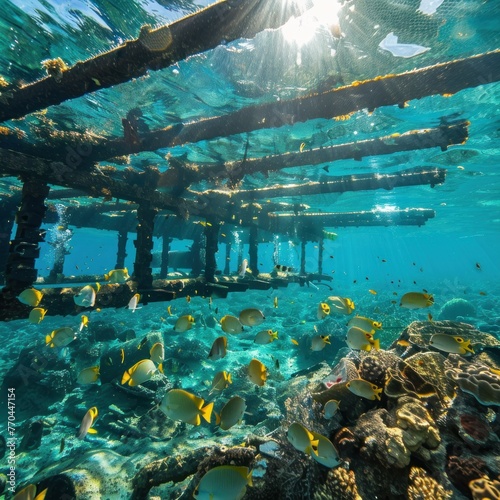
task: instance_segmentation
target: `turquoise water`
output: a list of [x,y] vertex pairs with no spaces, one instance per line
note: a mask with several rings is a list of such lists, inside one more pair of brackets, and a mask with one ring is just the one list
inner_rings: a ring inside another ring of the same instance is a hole
[[[188,143],[102,162],[119,173],[153,166],[168,173],[170,158],[202,165],[308,150],[469,121],[467,142],[442,150],[436,147],[315,165],[292,166],[274,172],[244,176],[236,190],[330,180],[339,175],[395,173],[412,167],[446,168],[445,182],[432,188],[427,185],[317,195],[301,194],[271,201],[307,205],[306,213],[370,211],[385,214],[408,208],[434,209],[435,215],[422,226],[324,227],[337,238],[306,242],[304,257],[297,234],[271,234],[261,229],[256,271],[269,280],[277,265],[292,267],[277,286],[231,293],[225,298],[196,296],[140,305],[139,309],[91,307],[60,317],[49,310],[40,325],[23,318],[0,323],[2,390],[0,435],[9,446],[1,458],[0,471],[7,479],[1,498],[14,498],[14,492],[32,483],[48,499],[190,498],[206,472],[218,465],[241,465],[252,470],[254,487],[247,486],[245,498],[438,499],[483,498],[469,482],[486,475],[492,485],[499,475],[498,388],[487,405],[455,384],[448,400],[429,399],[417,391],[373,401],[353,395],[344,385],[351,379],[342,370],[347,358],[360,374],[367,357],[382,365],[383,376],[369,381],[387,387],[391,375],[416,354],[439,353],[442,382],[458,366],[453,353],[436,349],[416,335],[419,328],[459,335],[472,343],[475,353],[461,360],[487,371],[496,386],[500,364],[500,201],[499,84],[493,77],[485,72],[482,84],[447,96],[433,95],[399,105],[359,111],[344,119],[319,119]],[[123,137],[122,118],[138,107],[149,130],[221,116],[252,105],[284,101],[379,76],[399,73],[500,49],[498,1],[350,1],[337,9],[333,2],[310,18],[304,2],[297,2],[303,15],[276,30],[264,30],[251,39],[240,38],[135,79],[0,124],[0,148],[27,153],[71,132],[110,139]],[[46,77],[41,61],[60,57],[69,67],[137,37],[142,25],[161,26],[195,12],[209,2],[148,0],[63,2],[6,0],[0,8],[0,75],[8,82],[5,92]],[[41,224],[48,233],[36,262],[39,278],[47,277],[54,264],[54,243],[62,223],[72,230],[59,284],[34,284],[35,288],[87,285],[116,267],[117,231],[104,229],[105,217],[83,227],[72,223],[70,212],[89,207],[112,211],[114,200],[74,194],[60,199],[54,194],[47,204],[60,215]],[[217,414],[234,395],[246,399],[246,412],[235,426],[223,431],[212,418],[196,426],[169,417],[157,407],[171,389],[183,389],[213,404]],[[225,221],[220,228],[216,280],[223,280],[229,240],[229,274],[235,282],[252,283],[251,273],[237,277],[242,259],[250,259],[248,228]],[[340,458],[335,467],[326,467],[291,445],[286,432],[294,421],[331,440]],[[356,313],[381,322],[380,351],[356,351],[346,346],[347,323]],[[137,388],[121,385],[123,372],[145,358],[156,341],[166,348],[162,369]],[[439,446],[398,427],[396,413],[409,395],[419,401],[406,406],[423,420],[439,434]],[[323,401],[313,398],[330,372],[339,375],[340,410],[332,420],[323,418]],[[219,320],[248,308],[260,309],[266,320],[235,335],[224,331]],[[349,297],[357,307],[350,316],[332,313],[318,320],[318,305],[333,296]],[[191,248],[200,217],[188,216],[169,250],[184,253]],[[62,326],[77,330],[76,339],[64,348],[48,348],[45,336]],[[411,291],[433,295],[432,306],[410,310],[399,305],[402,295]],[[0,200],[20,196],[21,180],[1,169]],[[192,192],[232,191],[225,178],[191,183]],[[261,388],[248,378],[248,365],[254,357],[266,365],[267,379]],[[91,407],[97,407],[96,434],[76,439],[82,420]],[[135,224],[128,224],[125,265],[132,276],[135,259]],[[207,358],[215,338],[228,338],[228,354],[215,362]],[[213,377],[223,369],[232,375],[232,383],[222,392],[210,392]],[[80,370],[99,365],[100,376],[94,385],[76,383]],[[158,460],[165,460],[152,475],[148,488],[139,488],[141,472]],[[254,344],[255,335],[262,330],[278,331],[278,340],[266,345]],[[169,279],[193,279],[190,266],[170,266]],[[163,238],[153,237],[153,274],[157,278]],[[186,332],[175,332],[174,325],[182,315],[193,315],[195,324]],[[330,336],[324,350],[312,351],[312,339],[317,335]],[[218,483],[214,498],[241,498]],[[399,449],[390,439],[399,432],[405,441]],[[257,450],[263,442],[275,443],[276,451]],[[88,326],[78,332],[82,314],[88,316]],[[424,359],[419,375],[430,383]],[[320,277],[319,262],[319,245],[324,244]],[[181,196],[193,201],[197,195],[185,191]],[[426,479],[414,482],[417,468]],[[375,432],[376,427],[387,429],[386,436]]]

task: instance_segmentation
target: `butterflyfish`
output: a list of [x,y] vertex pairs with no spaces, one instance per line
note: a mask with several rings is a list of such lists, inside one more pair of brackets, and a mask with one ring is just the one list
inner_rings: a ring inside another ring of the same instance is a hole
[[36,307],[30,311],[28,319],[30,323],[35,324],[40,324],[43,320],[47,310],[39,307]]
[[216,424],[220,426],[220,429],[227,430],[237,424],[241,424],[246,408],[246,403],[244,399],[238,396],[234,396],[225,404],[221,411],[219,415],[216,413]]
[[265,318],[264,314],[259,309],[253,308],[248,308],[240,312],[239,316],[239,320],[242,325],[251,327],[253,326],[257,326],[264,322]]
[[293,422],[289,427],[287,431],[287,438],[294,448],[300,451],[309,455],[315,453],[318,445],[318,440],[314,436],[308,429],[298,422]]
[[136,386],[141,384],[151,379],[154,374],[157,370],[155,364],[149,359],[143,359],[138,362],[130,368],[124,372],[121,382],[122,385],[126,383],[130,386]]
[[336,400],[330,400],[325,403],[323,410],[323,415],[325,419],[331,419],[335,415],[339,408],[339,404],[340,402]]
[[127,306],[127,308],[132,310],[133,314],[137,309],[140,309],[140,307],[138,307],[138,304],[140,300],[140,295],[141,294],[137,293],[133,295],[129,302]]
[[95,282],[95,285],[86,285],[75,295],[73,297],[75,304],[81,307],[92,307],[95,305],[96,295],[100,288],[100,284]]
[[383,390],[383,388],[380,388],[374,384],[370,383],[370,382],[360,378],[347,382],[346,386],[349,390],[349,391],[358,396],[371,400],[381,400],[380,394]]
[[278,308],[278,298],[276,295],[273,300],[273,302],[274,308]]
[[352,313],[355,309],[355,304],[350,298],[346,298],[338,296],[331,296],[327,298],[331,304],[331,309],[334,313],[348,315]]
[[159,342],[158,342],[154,344],[150,350],[150,359],[154,362],[158,364],[159,364],[163,363],[165,355],[164,347],[163,343]]
[[405,294],[401,297],[400,306],[409,309],[416,309],[429,307],[434,304],[434,300],[433,296],[427,293],[415,292],[410,292]]
[[98,415],[98,411],[97,407],[91,407],[86,413],[82,420],[77,437],[78,439],[83,440],[88,433],[92,434],[96,434],[98,432],[92,428]]
[[222,336],[216,339],[213,343],[211,349],[207,358],[213,361],[224,358],[227,352],[227,338]]
[[200,425],[202,416],[210,424],[211,415],[213,408],[213,402],[206,405],[203,399],[181,389],[173,389],[166,393],[160,405],[160,409],[172,420],[181,421],[194,425]]
[[89,318],[85,315],[82,315],[80,324],[79,329],[80,333],[82,331],[84,327],[88,327]]
[[81,370],[77,377],[77,383],[82,384],[92,384],[97,382],[100,374],[99,371],[99,366],[93,366],[91,367],[85,368]]
[[34,307],[38,306],[41,301],[43,297],[43,293],[33,288],[28,288],[30,289],[26,289],[17,296],[17,298],[21,303],[29,306]]
[[16,493],[12,500],[44,500],[47,494],[48,488],[46,488],[37,495],[36,492],[37,489],[36,485],[30,484],[24,488]]
[[276,266],[275,264],[275,270],[285,273],[294,271],[293,270],[293,268],[289,266],[281,265],[277,264]]
[[141,350],[146,344],[148,340],[148,338],[146,335],[140,342],[137,347],[138,350]]
[[211,389],[210,393],[217,391],[222,391],[228,387],[232,382],[231,374],[225,371],[219,371],[214,377],[212,381]]
[[347,326],[352,327],[356,327],[361,329],[369,333],[375,333],[375,331],[382,328],[382,323],[372,320],[372,319],[360,316],[356,316],[350,319]]
[[347,333],[346,340],[347,345],[352,349],[357,350],[363,350],[368,352],[372,350],[372,348],[376,350],[380,349],[380,339],[373,339],[373,335],[357,327],[350,327]]
[[248,367],[248,371],[249,379],[255,384],[262,387],[265,383],[267,378],[267,370],[265,366],[258,360],[254,358],[250,362]]
[[111,284],[119,284],[124,283],[128,280],[130,279],[130,278],[127,267],[122,269],[116,269],[109,271],[109,273],[104,274],[104,279],[110,283]]
[[331,468],[338,466],[341,462],[339,455],[337,450],[331,441],[326,437],[318,433],[311,431],[314,440],[317,441],[317,447],[314,453],[311,454],[314,460],[326,467]]
[[57,347],[64,347],[70,344],[76,337],[74,330],[70,327],[64,327],[54,330],[48,335],[45,338],[46,345],[52,348]]
[[435,333],[430,339],[429,343],[435,348],[448,353],[452,353],[464,355],[468,353],[474,354],[474,350],[470,345],[471,341],[463,338],[459,336],[451,335],[440,333]]
[[230,315],[225,315],[220,321],[222,329],[225,333],[238,334],[243,332],[243,326],[238,318],[234,316]]
[[316,315],[318,320],[324,319],[326,316],[330,314],[330,307],[327,303],[323,302],[321,302],[318,306]]
[[182,333],[187,331],[190,330],[195,322],[195,318],[191,315],[184,315],[180,317],[179,317],[176,322],[174,326],[174,331],[179,332],[177,333]]
[[193,493],[194,498],[201,500],[239,500],[243,498],[246,492],[247,485],[252,487],[252,473],[248,467],[231,465],[224,465],[215,467],[207,472],[202,478]]
[[329,336],[319,335],[315,335],[311,340],[311,350],[316,351],[321,351],[327,345],[325,344],[330,344]]
[[253,342],[262,345],[268,344],[273,342],[273,341],[278,339],[278,333],[277,331],[273,332],[272,329],[264,330],[263,330],[259,332],[256,336]]
[[248,260],[244,258],[238,270],[238,276],[241,277],[245,277],[247,271],[249,271],[248,264]]

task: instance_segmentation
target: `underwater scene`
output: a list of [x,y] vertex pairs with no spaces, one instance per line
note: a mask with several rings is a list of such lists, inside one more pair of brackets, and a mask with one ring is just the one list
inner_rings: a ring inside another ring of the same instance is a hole
[[500,2],[496,0],[123,0],[4,0],[0,6],[0,409],[0,500],[292,499],[303,500],[500,500]]

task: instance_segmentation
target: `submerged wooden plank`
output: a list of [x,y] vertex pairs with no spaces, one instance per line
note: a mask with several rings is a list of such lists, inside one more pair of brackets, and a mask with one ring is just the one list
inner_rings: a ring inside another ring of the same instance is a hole
[[272,8],[272,4],[266,0],[222,0],[194,14],[185,17],[169,25],[153,30],[143,27],[138,38],[127,42],[114,49],[73,66],[61,72],[20,88],[0,93],[0,121],[23,117],[27,114],[86,94],[143,76],[147,71],[165,68],[192,55],[212,49],[221,44],[243,37],[251,38],[260,31],[281,26],[293,15],[299,14],[294,2],[286,2],[278,9]]

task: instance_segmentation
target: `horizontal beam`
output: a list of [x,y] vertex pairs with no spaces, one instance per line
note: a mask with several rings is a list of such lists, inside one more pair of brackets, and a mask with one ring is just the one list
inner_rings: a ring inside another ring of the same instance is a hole
[[[483,54],[397,74],[391,74],[333,89],[322,93],[294,99],[247,107],[229,114],[188,123],[180,123],[150,132],[141,135],[133,145],[127,140],[121,138],[110,140],[95,139],[81,163],[82,167],[118,156],[127,155],[143,151],[150,151],[264,129],[274,128],[318,118],[330,119],[365,109],[370,111],[383,106],[398,105],[403,106],[407,101],[437,94],[449,95],[464,89],[498,81],[500,80],[500,49]],[[86,144],[84,137],[80,137],[74,144],[65,139],[58,140],[53,136],[50,145],[36,147],[29,153],[36,156],[63,159],[67,154],[67,146],[76,147]],[[26,144],[26,151],[31,150],[31,145]]]
[[152,30],[144,25],[138,38],[127,42],[112,50],[83,62],[78,63],[54,76],[49,76],[38,81],[0,94],[0,122],[15,118],[20,118],[29,113],[105,88],[129,81],[144,75],[150,70],[160,70],[188,57],[214,48],[221,44],[240,38],[251,38],[262,30],[281,27],[291,16],[299,14],[293,2],[284,2],[277,8],[272,8],[267,0],[222,0],[194,14],[185,17],[169,25]]
[[[464,121],[456,124],[421,130],[415,130],[400,134],[394,134],[382,137],[318,148],[301,152],[297,151],[260,158],[251,158],[236,162],[228,162],[221,164],[197,164],[196,167],[190,166],[189,170],[196,168],[199,173],[197,180],[220,180],[228,177],[233,185],[247,175],[259,173],[266,173],[296,166],[315,165],[346,159],[360,160],[364,157],[371,156],[392,154],[405,151],[416,150],[438,147],[445,151],[449,146],[462,144],[467,141],[469,122]],[[328,171],[329,165],[323,168]]]
[[[255,201],[278,197],[308,196],[333,193],[340,193],[352,191],[384,189],[389,190],[400,187],[420,185],[428,185],[433,186],[444,183],[447,169],[431,167],[420,167],[387,174],[357,174],[341,176],[329,176],[320,181],[313,181],[301,184],[277,185],[248,190],[236,190],[230,192],[230,200],[235,203],[247,201]],[[228,196],[227,192],[223,192],[216,190],[208,190],[202,193],[195,193],[202,199],[206,197],[217,202],[224,193]],[[264,210],[267,205],[263,205]]]

